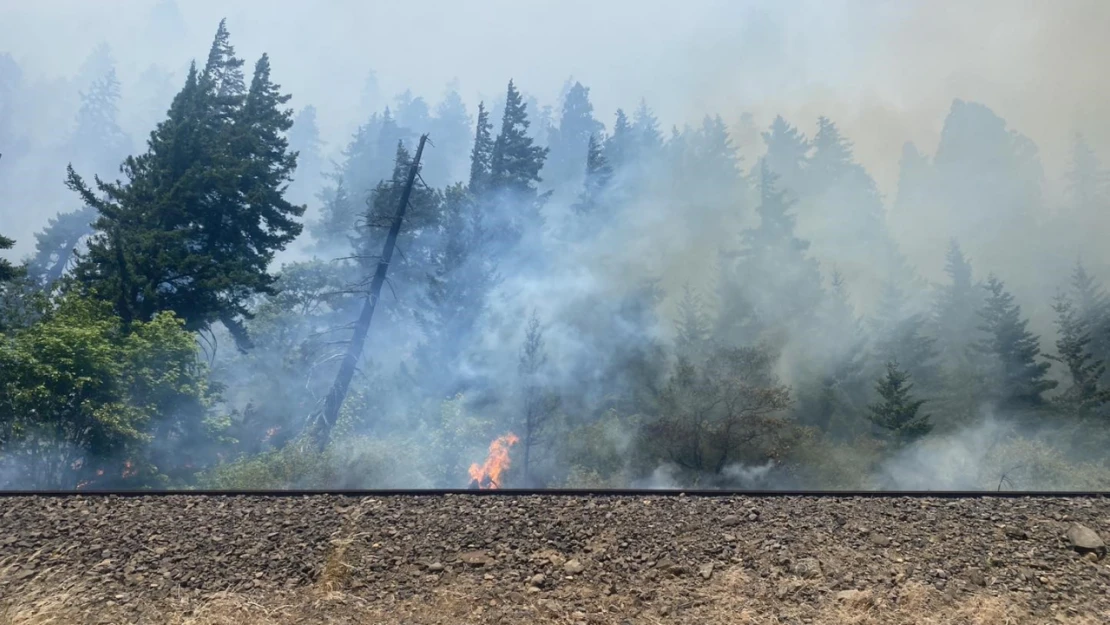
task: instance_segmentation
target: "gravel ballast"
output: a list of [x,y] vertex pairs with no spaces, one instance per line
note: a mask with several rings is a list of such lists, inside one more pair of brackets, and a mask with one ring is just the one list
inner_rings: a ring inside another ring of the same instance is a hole
[[67,610],[90,622],[164,622],[157,611],[231,593],[250,597],[283,596],[311,589],[373,607],[427,605],[446,596],[465,597],[466,622],[542,621],[544,613],[559,622],[713,622],[704,615],[724,609],[774,615],[783,623],[816,623],[832,606],[864,602],[873,610],[907,601],[909,591],[928,594],[930,602],[959,602],[970,597],[1001,597],[1030,617],[1029,622],[1110,621],[1110,563],[1102,540],[1110,536],[1110,501],[1099,498],[939,498],[448,496],[341,497],[175,496],[150,497],[15,497],[0,499],[0,609],[11,611],[52,594],[65,593]]

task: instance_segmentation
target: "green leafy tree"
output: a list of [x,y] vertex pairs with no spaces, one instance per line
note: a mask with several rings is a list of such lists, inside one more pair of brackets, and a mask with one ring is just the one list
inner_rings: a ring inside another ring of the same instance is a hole
[[203,329],[218,321],[226,325],[242,348],[250,345],[241,321],[249,318],[248,302],[254,295],[272,293],[275,276],[267,271],[275,253],[281,250],[300,233],[304,207],[291,204],[282,195],[295,167],[295,155],[289,152],[285,133],[292,125],[292,112],[281,108],[289,100],[270,79],[269,58],[264,54],[255,66],[250,88],[243,94],[239,59],[234,59],[222,22],[203,74],[192,67],[183,89],[175,98],[167,117],[150,136],[147,153],[126,159],[122,170],[128,180],[109,183],[96,179],[99,196],[70,168],[69,185],[100,213],[88,251],[77,267],[76,277],[98,296],[114,303],[124,322],[150,320],[160,311],[173,311],[191,331]]
[[703,366],[697,366],[684,360],[680,361],[660,396],[656,414],[642,427],[645,440],[661,460],[673,463],[689,474],[691,482],[701,479],[718,479],[729,465],[735,463],[762,463],[775,458],[778,440],[786,426],[778,415],[790,405],[790,390],[781,385],[772,371],[773,359],[767,351],[756,348],[727,348],[715,352]]
[[886,364],[886,373],[877,383],[876,390],[883,401],[870,406],[868,418],[878,427],[883,429],[892,440],[900,446],[908,444],[928,434],[932,429],[929,415],[920,414],[920,410],[926,402],[914,398],[912,391],[914,386],[910,381],[909,374],[892,361]]
[[987,298],[981,314],[983,321],[981,328],[988,337],[977,345],[979,350],[993,357],[998,370],[996,376],[998,399],[1002,407],[1011,408],[1035,407],[1042,406],[1045,402],[1043,394],[1057,386],[1058,382],[1047,378],[1049,363],[1036,361],[1040,354],[1039,337],[1027,330],[1028,320],[1022,318],[1020,306],[1015,303],[1012,295],[1005,290],[1004,284],[992,274],[986,282]]
[[152,484],[192,462],[201,467],[219,424],[206,419],[206,407],[210,398],[205,367],[197,360],[195,339],[171,313],[159,313],[149,321],[132,323],[127,330],[106,304],[68,294],[43,320],[0,340],[0,454],[0,464],[18,487],[73,488],[85,482],[100,486]]

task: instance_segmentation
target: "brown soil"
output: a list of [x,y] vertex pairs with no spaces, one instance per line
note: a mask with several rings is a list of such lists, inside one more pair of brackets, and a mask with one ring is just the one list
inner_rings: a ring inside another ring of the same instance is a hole
[[0,624],[79,623],[430,623],[739,623],[743,624],[848,623],[860,625],[1110,623],[1110,560],[1099,551],[1081,554],[1066,537],[1073,522],[1110,537],[1110,501],[1099,499],[1015,499],[617,498],[429,496],[380,498],[306,497],[289,498],[180,496],[152,498],[0,498]]

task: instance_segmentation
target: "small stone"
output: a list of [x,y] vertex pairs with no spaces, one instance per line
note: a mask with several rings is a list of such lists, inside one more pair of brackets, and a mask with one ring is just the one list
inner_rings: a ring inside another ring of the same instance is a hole
[[546,576],[541,573],[533,576],[529,579],[529,584],[536,587],[541,587],[546,581]]
[[466,552],[459,555],[459,561],[474,567],[481,567],[489,565],[493,563],[492,559],[486,554],[480,551],[475,551],[473,552]]
[[889,547],[892,543],[890,538],[880,534],[871,534],[870,539],[871,543],[878,547],[883,548]]
[[1009,538],[1016,540],[1024,540],[1028,539],[1028,534],[1023,528],[1008,526],[1003,529],[1003,533]]
[[858,600],[863,593],[861,591],[853,589],[840,591],[836,594],[836,598],[838,601],[851,602]]
[[1091,552],[1105,552],[1106,548],[1105,543],[1097,533],[1091,529],[1081,524],[1076,523],[1071,525],[1067,532],[1067,538],[1071,544],[1073,549],[1082,553]]
[[791,568],[791,572],[801,577],[809,579],[817,577],[821,574],[821,568],[819,562],[813,558],[803,558],[793,564]]
[[444,570],[444,566],[441,562],[436,562],[428,565],[428,570],[432,572],[440,572]]
[[584,565],[577,559],[571,559],[565,563],[563,567],[565,572],[571,575],[579,574],[584,571]]
[[712,576],[714,569],[714,563],[708,563],[700,567],[698,571],[699,576],[708,581]]
[[728,515],[721,520],[721,525],[725,527],[731,527],[739,525],[741,521],[740,517],[735,515]]
[[972,570],[968,572],[967,577],[968,581],[975,586],[984,587],[986,586],[986,577],[981,571],[977,570]]

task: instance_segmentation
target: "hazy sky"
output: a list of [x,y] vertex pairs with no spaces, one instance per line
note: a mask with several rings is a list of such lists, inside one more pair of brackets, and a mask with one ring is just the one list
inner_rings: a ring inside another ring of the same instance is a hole
[[177,0],[187,28],[185,41],[158,41],[144,32],[147,16],[157,0],[0,0],[0,51],[9,50],[29,73],[70,76],[99,41],[111,44],[125,85],[153,62],[175,69],[205,55],[218,20],[226,15],[236,50],[251,63],[263,50],[272,54],[275,78],[295,96],[295,105],[316,104],[329,147],[339,147],[354,124],[368,115],[356,107],[366,72],[374,68],[388,97],[407,86],[434,102],[451,79],[458,77],[472,111],[480,95],[492,99],[510,78],[546,103],[552,103],[569,75],[588,85],[599,117],[610,126],[615,107],[633,108],[643,95],[667,124],[695,121],[706,112],[719,112],[731,122],[750,109],[762,127],[779,111],[811,134],[817,114],[831,116],[856,143],[858,153],[888,195],[894,193],[900,147],[908,139],[932,153],[950,100],[957,97],[985,102],[1041,146],[1050,178],[1059,176],[1071,132],[1081,128],[1097,147],[1110,146],[1110,98],[1106,98],[1104,65],[1110,43],[1110,2],[1103,0],[806,0],[770,2],[733,0],[423,0],[412,3],[377,0]]

